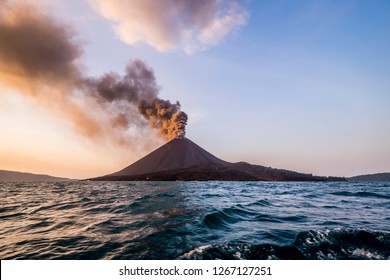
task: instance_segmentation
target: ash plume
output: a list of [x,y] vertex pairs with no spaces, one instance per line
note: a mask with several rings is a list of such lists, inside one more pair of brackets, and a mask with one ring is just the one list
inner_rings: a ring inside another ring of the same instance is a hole
[[161,134],[165,135],[168,140],[176,138],[185,136],[185,127],[188,118],[187,114],[180,110],[180,103],[171,104],[169,100],[155,99],[149,103],[144,100],[141,100],[138,105],[138,109],[141,114],[149,121],[151,126],[155,128],[158,128]]
[[12,3],[0,1],[0,82],[6,86],[16,89],[19,93],[34,99],[38,105],[46,108],[57,115],[70,121],[79,132],[90,138],[114,140],[117,144],[126,144],[147,134],[148,122],[152,128],[158,128],[161,135],[168,140],[178,136],[184,136],[187,115],[181,111],[179,102],[172,104],[168,101],[159,98],[159,90],[153,70],[140,60],[134,60],[127,65],[123,76],[113,72],[107,73],[97,78],[88,76],[84,74],[80,65],[80,59],[83,53],[83,48],[72,28],[55,20],[39,11],[32,6],[19,2]]

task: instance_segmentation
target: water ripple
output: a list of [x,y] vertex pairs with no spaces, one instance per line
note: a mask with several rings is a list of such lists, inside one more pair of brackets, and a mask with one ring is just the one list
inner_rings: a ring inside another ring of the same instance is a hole
[[2,202],[0,209],[0,259],[137,259],[212,258],[253,259],[258,258],[285,259],[388,259],[390,254],[389,243],[390,183],[332,183],[290,182],[286,183],[264,182],[84,182],[28,183],[18,182],[14,183],[0,183],[0,198]]

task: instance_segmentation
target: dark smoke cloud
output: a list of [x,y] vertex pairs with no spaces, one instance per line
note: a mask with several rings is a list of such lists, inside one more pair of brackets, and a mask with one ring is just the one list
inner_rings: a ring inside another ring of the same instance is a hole
[[75,63],[82,53],[82,49],[75,41],[75,35],[69,27],[60,24],[36,11],[30,6],[19,4],[12,6],[5,2],[0,4],[0,47],[1,65],[2,69],[9,66],[8,73],[21,76],[30,79],[45,82],[61,83],[68,80],[75,81],[80,75],[79,70]]
[[[92,97],[98,97],[99,102],[103,103],[124,102],[130,105],[137,105],[138,111],[145,119],[149,121],[151,127],[159,129],[159,132],[168,140],[178,137],[185,137],[185,126],[187,123],[187,116],[184,112],[180,111],[180,102],[172,103],[168,100],[158,99],[159,88],[152,69],[148,67],[140,60],[135,60],[126,66],[125,76],[121,76],[116,73],[109,73],[98,79],[89,78],[84,81],[84,88]],[[124,114],[120,114],[115,120],[115,125],[124,126],[131,121]]]
[[141,100],[138,106],[139,111],[145,118],[149,120],[151,127],[158,128],[161,133],[166,136],[167,139],[171,139],[185,136],[185,127],[188,118],[186,113],[180,111],[180,103],[172,104],[168,100],[156,99],[149,103],[144,100]]
[[185,135],[185,127],[188,116],[180,110],[180,104],[159,99],[159,88],[156,82],[153,70],[140,60],[135,60],[127,65],[123,76],[113,72],[107,73],[99,78],[87,77],[81,70],[79,60],[83,52],[81,45],[78,41],[75,32],[68,26],[59,23],[46,15],[39,12],[30,5],[22,4],[12,4],[0,2],[0,81],[7,86],[15,88],[22,94],[33,97],[37,103],[70,120],[79,132],[91,138],[105,138],[109,137],[122,144],[128,143],[131,138],[143,133],[149,121],[151,127],[158,128],[162,136],[168,139]]
[[97,79],[91,78],[85,80],[85,84],[86,88],[92,95],[97,94],[105,100],[111,102],[117,100],[124,100],[131,103],[136,103],[140,101],[140,99],[151,101],[157,97],[159,90],[152,68],[147,67],[141,60],[134,60],[126,66],[124,77],[114,72],[104,74],[102,77]]

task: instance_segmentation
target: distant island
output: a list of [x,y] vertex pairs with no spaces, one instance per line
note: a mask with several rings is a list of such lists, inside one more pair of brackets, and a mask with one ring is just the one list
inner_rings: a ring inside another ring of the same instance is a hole
[[348,181],[355,182],[390,182],[390,172],[388,173],[381,173],[362,175],[356,176],[347,178]]
[[71,179],[58,177],[42,174],[35,174],[23,172],[0,170],[0,181],[7,182],[41,182],[62,181],[71,181]]
[[[95,181],[317,181],[321,182],[332,181],[365,182],[390,182],[390,172],[384,173],[369,174],[350,177],[319,176],[281,169],[250,164],[245,162],[239,162],[233,163],[225,161],[213,155],[196,144],[187,138],[175,138],[127,167],[117,172],[103,176],[87,179]],[[0,170],[0,182],[41,182],[72,181],[73,179],[52,176],[44,174],[36,174],[16,171]]]
[[211,180],[218,181],[345,181],[345,178],[335,177],[325,177],[302,173],[281,169],[272,168],[259,165],[254,165],[244,162],[231,163],[218,158],[205,150],[187,138],[181,137],[172,140],[129,166],[115,173],[95,178],[89,180],[106,181],[207,181]]

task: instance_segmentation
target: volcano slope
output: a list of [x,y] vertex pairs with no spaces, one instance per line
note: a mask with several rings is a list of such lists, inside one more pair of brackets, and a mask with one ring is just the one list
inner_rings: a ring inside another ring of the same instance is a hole
[[177,138],[170,141],[164,145],[120,171],[107,175],[91,179],[89,180],[108,181],[207,181],[211,180],[220,181],[337,181],[346,180],[343,178],[314,176],[311,174],[305,174],[287,170],[271,168],[258,165],[254,165],[244,162],[231,163],[218,158],[205,150],[187,138]]

